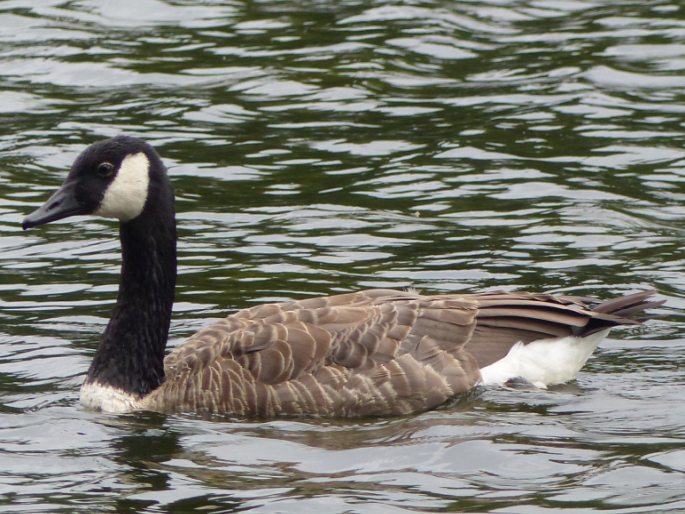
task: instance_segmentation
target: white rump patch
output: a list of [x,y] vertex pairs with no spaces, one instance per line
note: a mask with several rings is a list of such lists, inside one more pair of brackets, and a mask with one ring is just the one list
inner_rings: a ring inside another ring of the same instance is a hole
[[143,152],[125,156],[113,181],[106,190],[100,206],[94,213],[101,216],[117,218],[121,221],[129,221],[140,215],[144,208],[148,193],[149,179],[149,160]]
[[97,383],[84,383],[81,388],[80,393],[80,402],[84,407],[111,413],[127,413],[141,409],[141,401],[134,396],[120,389]]
[[574,379],[579,371],[596,348],[599,343],[608,333],[609,328],[585,337],[568,336],[559,338],[541,339],[525,344],[518,342],[513,346],[505,357],[481,369],[481,385],[504,385],[509,379],[522,378],[540,388],[545,388],[550,385],[560,384]]

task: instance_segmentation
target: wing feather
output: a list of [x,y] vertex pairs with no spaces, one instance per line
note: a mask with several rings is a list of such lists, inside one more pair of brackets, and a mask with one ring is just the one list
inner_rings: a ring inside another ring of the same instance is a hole
[[660,303],[648,299],[651,293],[642,293],[602,303],[581,298],[516,292],[491,292],[473,295],[448,295],[424,296],[411,292],[378,289],[276,304],[261,305],[239,311],[199,332],[165,358],[166,382],[145,399],[154,410],[187,410],[263,416],[308,414],[334,416],[405,414],[432,408],[473,387],[480,378],[479,368],[498,360],[516,343],[591,332],[616,325],[636,323],[636,319],[620,317],[624,313],[635,314]]

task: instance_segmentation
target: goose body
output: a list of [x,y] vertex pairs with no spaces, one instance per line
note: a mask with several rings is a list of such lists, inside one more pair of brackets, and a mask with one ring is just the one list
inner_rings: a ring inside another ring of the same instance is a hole
[[409,414],[433,408],[479,385],[500,385],[519,378],[540,388],[572,380],[611,327],[641,323],[643,310],[662,304],[651,299],[652,290],[602,301],[591,299],[520,292],[489,292],[473,294],[423,295],[413,292],[378,289],[254,307],[237,312],[196,333],[183,344],[164,357],[176,282],[176,236],[173,191],[162,161],[151,146],[135,138],[120,136],[90,146],[76,159],[64,184],[44,205],[24,219],[25,229],[74,215],[93,214],[119,219],[123,266],[117,302],[81,390],[81,403],[86,406],[116,413],[138,410],[217,413],[250,416],[309,415],[342,417]]

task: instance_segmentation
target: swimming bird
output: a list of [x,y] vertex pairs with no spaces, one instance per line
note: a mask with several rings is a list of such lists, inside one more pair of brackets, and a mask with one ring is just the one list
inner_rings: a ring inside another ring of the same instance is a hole
[[404,415],[432,409],[479,385],[500,385],[519,379],[541,388],[572,380],[612,326],[641,324],[646,309],[661,305],[649,290],[600,302],[593,299],[523,292],[423,295],[413,291],[376,289],[245,308],[196,333],[165,357],[176,279],[176,231],[173,189],[161,157],[147,142],[125,135],[89,145],[77,158],[61,187],[45,203],[22,221],[25,229],[76,215],[94,215],[118,219],[122,254],[122,268],[117,300],[80,392],[81,403],[86,407],[121,413],[138,410],[208,413],[264,417],[303,415],[342,417]]

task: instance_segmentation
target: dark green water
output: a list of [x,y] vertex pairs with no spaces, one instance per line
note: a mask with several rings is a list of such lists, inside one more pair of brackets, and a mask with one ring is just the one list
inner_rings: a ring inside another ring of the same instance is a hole
[[[685,206],[685,10],[675,1],[598,2],[579,0],[419,2],[327,1],[291,2],[33,1],[11,0],[0,3],[0,480],[0,509],[4,512],[190,512],[347,512],[384,513],[428,511],[521,513],[574,512],[685,512],[685,300]],[[169,165],[178,197],[180,273],[171,344],[176,345],[210,319],[251,303],[382,286],[448,291],[493,288],[540,290],[605,296],[655,286],[668,302],[667,317],[638,329],[615,331],[572,384],[544,392],[486,390],[450,408],[407,418],[357,422],[286,420],[261,423],[151,415],[110,416],[81,409],[77,393],[116,294],[119,260],[115,224],[99,219],[79,219],[23,233],[19,221],[58,185],[74,157],[90,142],[124,132],[153,142]]]

